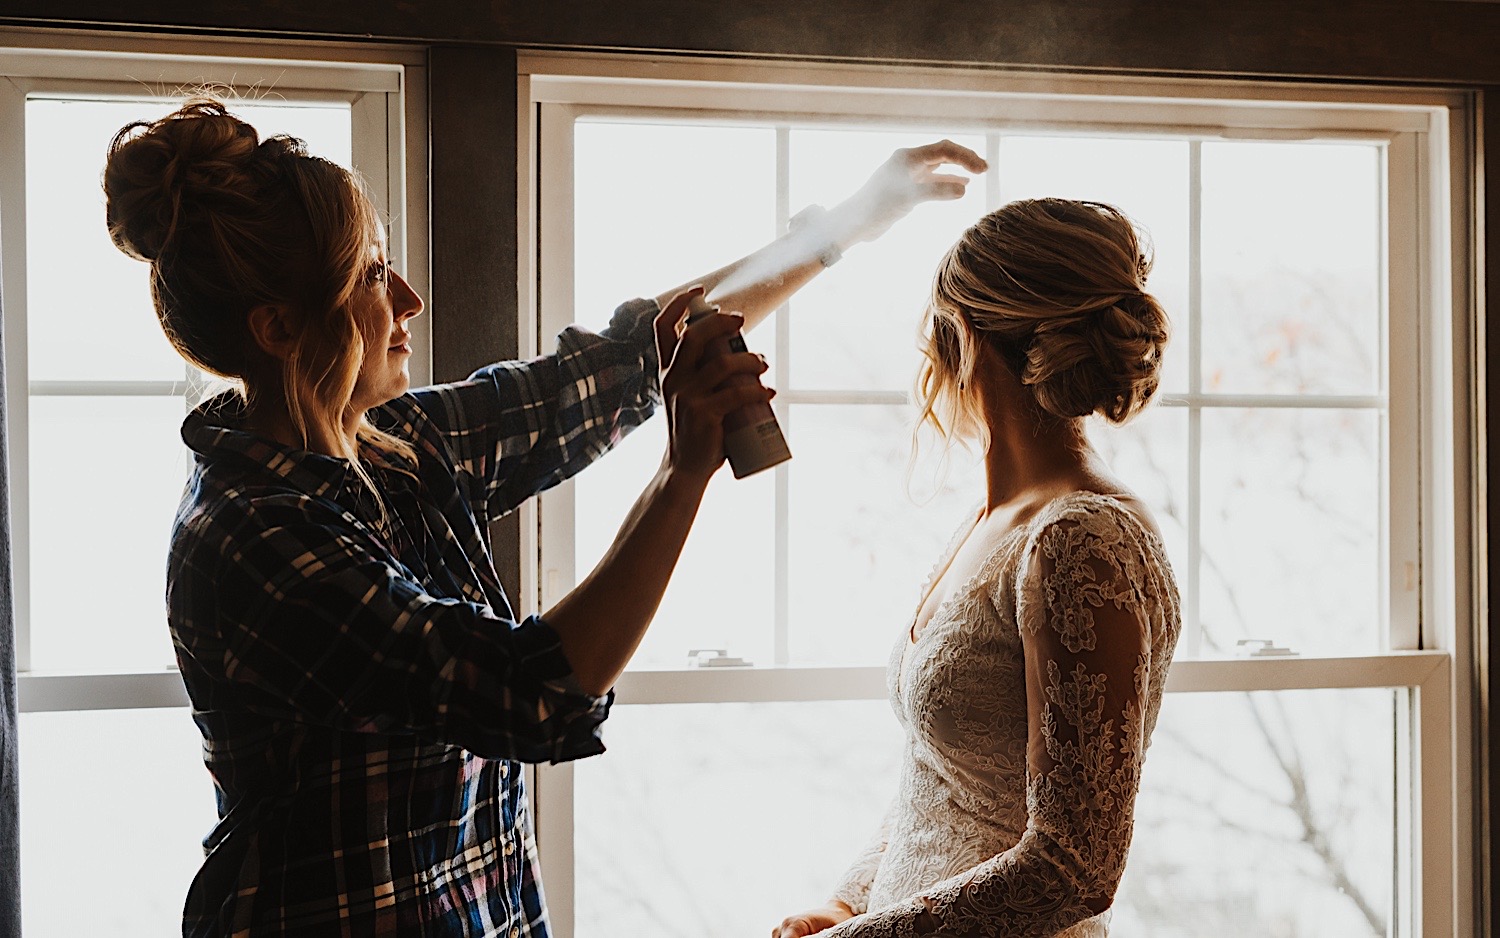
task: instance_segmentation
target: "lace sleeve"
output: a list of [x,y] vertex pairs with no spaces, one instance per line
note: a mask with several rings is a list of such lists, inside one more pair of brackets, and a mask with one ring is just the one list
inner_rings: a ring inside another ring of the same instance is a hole
[[865,912],[868,906],[868,898],[873,881],[882,861],[887,845],[890,810],[888,810],[877,831],[842,877],[831,898],[845,903],[856,915]]
[[1138,535],[1130,533],[1115,512],[1079,512],[1048,523],[1029,542],[1018,579],[1018,615],[1024,644],[1029,722],[1027,765],[1027,828],[1017,846],[896,907],[856,918],[827,933],[826,938],[893,938],[933,934],[987,938],[1050,936],[1109,908],[1121,877],[1130,841],[1146,733],[1151,669],[1168,663],[1152,661],[1151,623],[1161,611],[1161,596],[1147,594],[1162,583],[1145,570]]

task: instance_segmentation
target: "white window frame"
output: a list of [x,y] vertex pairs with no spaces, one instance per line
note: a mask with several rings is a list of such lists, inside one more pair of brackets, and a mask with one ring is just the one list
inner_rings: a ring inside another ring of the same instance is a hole
[[[165,115],[174,94],[212,83],[251,100],[260,97],[291,102],[342,102],[352,105],[353,165],[365,179],[387,226],[391,260],[421,294],[428,286],[427,130],[425,55],[396,47],[374,51],[346,45],[207,40],[163,40],[146,37],[86,37],[75,35],[0,30],[0,284],[3,288],[6,385],[19,712],[24,713],[176,707],[187,707],[189,702],[176,667],[154,672],[120,671],[105,673],[38,672],[31,667],[29,468],[29,399],[34,395],[177,395],[185,389],[178,382],[128,381],[31,382],[28,377],[25,112],[27,98],[136,99],[161,90]],[[413,321],[413,383],[428,383],[431,375],[430,330],[426,316]]]
[[[1411,694],[1410,723],[1398,725],[1398,759],[1410,849],[1398,856],[1397,934],[1472,937],[1479,919],[1478,852],[1486,840],[1475,821],[1484,816],[1470,743],[1475,717],[1481,598],[1474,568],[1479,552],[1476,484],[1482,439],[1475,388],[1481,365],[1476,353],[1470,97],[1443,90],[1236,81],[1076,76],[966,69],[908,68],[533,52],[518,59],[519,286],[521,352],[543,353],[542,340],[573,319],[572,127],[577,117],[605,114],[691,118],[727,113],[756,120],[835,119],[946,128],[1054,129],[1082,123],[1134,133],[1170,132],[1205,139],[1345,139],[1384,143],[1390,268],[1384,285],[1390,321],[1381,346],[1391,388],[1385,427],[1390,446],[1384,565],[1390,587],[1382,653],[1366,656],[1231,660],[1196,659],[1188,641],[1168,680],[1171,693],[1338,688],[1404,688]],[[885,699],[884,667],[768,667],[745,669],[628,670],[617,686],[618,705]],[[546,609],[574,584],[572,483],[564,484],[522,510],[522,610]],[[537,831],[554,932],[561,938],[574,936],[573,768],[538,766],[532,779]],[[1190,394],[1162,403],[1279,406],[1287,402],[1274,396],[1203,399]],[[1183,583],[1185,613],[1196,620],[1197,583]],[[1331,397],[1316,403],[1359,407],[1353,398]],[[1188,317],[1200,315],[1195,276]],[[1418,355],[1390,355],[1391,346],[1419,350]],[[1195,321],[1188,341],[1200,341]]]

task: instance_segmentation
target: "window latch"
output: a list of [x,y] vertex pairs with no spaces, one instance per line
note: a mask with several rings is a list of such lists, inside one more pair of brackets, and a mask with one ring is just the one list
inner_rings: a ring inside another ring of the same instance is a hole
[[689,666],[694,667],[753,667],[753,662],[742,658],[729,656],[725,648],[711,648],[709,649],[692,649],[688,652]]
[[1235,652],[1238,657],[1270,657],[1295,656],[1299,654],[1290,648],[1276,645],[1273,641],[1264,639],[1241,639],[1236,642]]

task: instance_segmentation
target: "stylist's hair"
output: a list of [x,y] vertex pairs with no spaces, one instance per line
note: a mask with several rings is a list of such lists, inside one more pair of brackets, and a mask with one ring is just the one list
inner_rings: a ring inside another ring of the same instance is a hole
[[1143,284],[1153,262],[1132,222],[1116,208],[1100,203],[1049,198],[1012,202],[983,217],[960,237],[937,267],[928,310],[917,389],[921,420],[948,438],[984,436],[985,425],[972,382],[981,345],[988,345],[1034,395],[1037,420],[1081,418],[1098,412],[1114,424],[1124,424],[1144,407],[1157,391],[1168,330],[1167,314]]
[[[256,130],[212,97],[196,96],[162,119],[126,125],[111,141],[103,180],[107,204],[107,224],[114,243],[128,255],[151,263],[152,302],[169,341],[189,362],[210,373],[241,381],[247,398],[279,396],[305,444],[314,426],[333,431],[350,405],[365,342],[385,339],[360,335],[349,301],[373,270],[380,220],[359,179],[333,162],[309,155],[303,141],[285,135],[260,140]],[[294,348],[284,365],[261,350],[250,335],[247,313],[263,304],[284,306],[297,326]],[[362,421],[359,436],[386,452],[406,452],[406,446]],[[343,435],[330,431],[326,437],[341,441]]]

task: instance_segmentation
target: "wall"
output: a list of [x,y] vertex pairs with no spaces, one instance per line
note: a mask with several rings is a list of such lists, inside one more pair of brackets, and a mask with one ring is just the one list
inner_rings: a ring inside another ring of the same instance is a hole
[[161,26],[195,31],[215,30],[449,42],[654,49],[829,57],[851,57],[1233,74],[1308,75],[1471,83],[1500,83],[1500,3],[1465,0],[1197,0],[1067,0],[989,0],[983,3],[928,0],[749,0],[713,3],[690,0],[449,0],[439,4],[408,0],[380,3],[344,0],[301,3],[291,0],[151,0],[129,4],[114,0],[0,0],[0,18],[18,21]]

